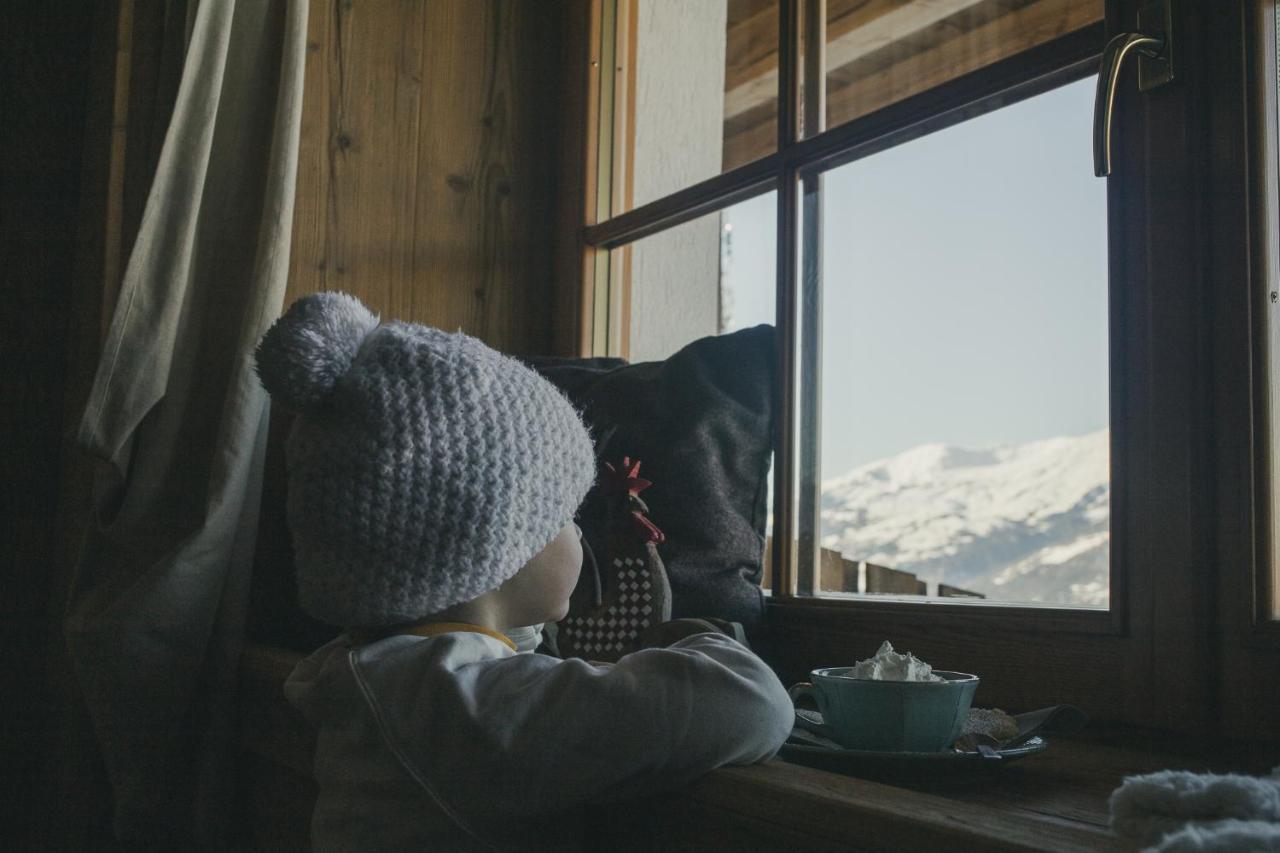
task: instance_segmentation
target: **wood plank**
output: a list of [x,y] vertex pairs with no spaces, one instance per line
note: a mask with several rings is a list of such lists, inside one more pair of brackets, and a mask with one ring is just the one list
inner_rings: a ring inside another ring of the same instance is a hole
[[821,547],[820,554],[818,583],[821,590],[826,591],[857,593],[859,576],[857,561],[845,559],[841,552]]
[[[1028,5],[993,18],[977,27],[957,33],[944,22],[915,34],[921,43],[914,45],[914,51],[890,63],[882,52],[845,65],[837,74],[828,73],[828,100],[827,127],[833,127],[865,115],[1010,56],[1082,28],[1101,19],[1101,3],[1072,0],[1039,0]],[[726,169],[752,161],[774,150],[774,141],[770,119],[773,114],[758,107],[726,122],[724,163]],[[980,11],[986,7],[974,7],[971,11]]]
[[[735,23],[731,21],[727,24],[725,47],[725,85],[726,93],[750,84],[764,75],[772,72],[774,81],[773,100],[777,97],[777,71],[779,36],[778,26],[780,13],[777,0],[765,5],[758,6],[753,13]],[[835,0],[842,3],[848,0]]]
[[770,8],[776,12],[777,0],[727,0],[726,21],[730,28],[745,21],[758,13],[763,9]]
[[[736,4],[730,3],[726,36],[726,92],[749,82],[762,73],[776,69],[778,41],[778,0],[758,0],[749,11],[734,12]],[[844,35],[860,27],[873,26],[877,17],[911,4],[913,0],[826,0],[826,27],[828,40]],[[1028,0],[1003,0],[1003,5]],[[982,0],[969,0],[974,4]]]
[[330,82],[328,67],[335,53],[331,43],[335,5],[325,0],[310,0],[304,74],[303,108],[300,118],[299,147],[289,276],[285,299],[286,306],[303,294],[326,290],[326,226],[331,172],[328,167],[329,147]]
[[1039,0],[1013,12],[996,18],[977,28],[954,36],[925,51],[914,53],[886,69],[865,77],[853,73],[854,81],[828,92],[829,125],[841,123],[945,82],[954,78],[1093,23],[1101,17],[1100,5],[1072,0]]
[[564,75],[562,46],[567,12],[560,6],[539,9],[492,0],[386,4],[312,2],[288,300],[313,291],[340,289],[355,294],[381,315],[466,331],[507,352],[550,352],[559,139],[559,96]]
[[866,592],[873,593],[909,595],[920,595],[920,583],[915,574],[867,562],[865,564],[866,580]]
[[330,108],[326,130],[328,185],[326,198],[325,289],[339,289],[359,295],[380,312],[393,317],[409,317],[415,278],[413,264],[418,159],[412,155],[418,148],[424,9],[422,4],[339,4],[333,10],[327,82]]
[[590,354],[591,338],[593,252],[588,250],[582,238],[582,226],[595,223],[598,120],[598,101],[600,49],[600,0],[572,5],[566,11],[560,113],[563,130],[559,150],[559,181],[556,193],[557,211],[554,305],[551,353],[563,356],[585,356]]
[[[951,851],[1102,851],[1131,849],[1095,823],[1098,808],[1105,810],[1105,798],[1092,798],[1091,823],[1004,807],[997,797],[982,796],[983,785],[970,800],[957,799],[948,793],[922,791],[834,774],[776,760],[758,765],[722,768],[704,777],[677,796],[666,797],[646,806],[646,814],[662,813],[654,849],[702,850],[780,849],[803,850],[891,851],[936,849]],[[619,805],[616,825],[627,826],[629,806]]]
[[974,598],[986,598],[985,594],[972,591],[962,588],[942,583],[938,584],[938,597],[945,597]]
[[549,347],[549,288],[555,183],[554,134],[548,131],[547,113],[554,114],[557,92],[562,10],[523,4],[450,0],[427,4],[426,22],[429,32],[449,34],[447,38],[434,37],[424,68],[425,92],[419,154],[420,164],[414,264],[420,285],[414,293],[413,315],[449,328],[459,327],[506,351],[546,352]]
[[[996,0],[918,0],[905,4],[898,0],[871,0],[859,4],[832,3],[828,17],[825,67],[828,74],[955,14],[977,5],[992,3]],[[761,14],[749,23],[756,27],[746,36],[749,24],[742,25],[728,35],[728,49],[734,51],[734,74],[726,74],[725,119],[731,120],[762,104],[777,100],[777,51],[762,55],[745,64],[737,58],[750,52],[750,46],[760,43],[767,15]],[[774,14],[776,33],[776,10]]]

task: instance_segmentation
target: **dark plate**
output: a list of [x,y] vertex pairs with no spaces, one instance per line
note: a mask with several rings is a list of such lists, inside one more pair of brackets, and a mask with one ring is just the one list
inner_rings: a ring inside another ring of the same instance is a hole
[[[843,774],[890,782],[933,783],[948,784],[978,782],[1013,761],[1044,751],[1049,746],[1044,734],[1070,735],[1083,727],[1089,718],[1071,705],[1057,705],[1013,716],[1019,728],[1019,735],[1002,748],[981,747],[981,751],[949,751],[932,753],[864,751],[846,749],[797,725],[779,753],[779,757],[787,761]],[[822,715],[814,710],[796,708],[796,715],[811,722],[822,723]]]
[[1043,738],[1035,737],[1024,744],[1010,749],[993,749],[989,753],[952,751],[933,753],[861,751],[804,744],[790,740],[781,747],[779,757],[789,762],[848,775],[894,781],[935,781],[990,772],[1026,756],[1044,751],[1049,745]]
[[[797,725],[787,742],[780,748],[779,757],[790,762],[848,775],[892,781],[940,781],[981,775],[1024,757],[1044,751],[1049,743],[1041,736],[1032,736],[1023,743],[1003,748],[984,748],[980,751],[905,752],[868,751],[844,749]],[[816,721],[821,721],[820,715],[813,711],[797,710],[798,715]]]

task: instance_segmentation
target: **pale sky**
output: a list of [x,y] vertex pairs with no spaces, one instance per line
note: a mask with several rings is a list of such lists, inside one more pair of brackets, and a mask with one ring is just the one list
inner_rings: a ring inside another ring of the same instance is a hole
[[[826,175],[822,479],[927,442],[975,447],[1091,432],[1107,426],[1107,298],[1105,180],[1093,176],[1090,137],[1095,81],[1092,77],[841,167]],[[733,329],[774,320],[774,193],[726,210],[724,222],[732,225],[732,259],[725,276],[733,292]]]

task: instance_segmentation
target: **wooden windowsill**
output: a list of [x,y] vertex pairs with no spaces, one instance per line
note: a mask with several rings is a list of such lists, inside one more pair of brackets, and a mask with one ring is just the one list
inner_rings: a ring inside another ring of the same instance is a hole
[[[1280,745],[1231,745],[1093,724],[1082,735],[1052,739],[1048,750],[977,777],[940,785],[899,785],[863,780],[775,760],[756,766],[723,768],[709,774],[684,791],[640,802],[590,809],[591,837],[601,840],[601,849],[640,850],[701,850],[784,849],[793,850],[1101,851],[1137,849],[1108,832],[1108,797],[1127,775],[1166,769],[1264,774],[1280,762]],[[309,778],[314,737],[284,697],[280,685],[300,655],[280,649],[251,645],[242,661],[242,745],[248,754]]]
[[[1137,846],[1114,836],[1108,829],[1108,798],[1125,776],[1165,769],[1264,774],[1280,759],[1280,749],[1203,744],[1190,747],[1157,734],[1111,729],[1084,736],[1055,739],[1046,751],[970,780],[930,786],[902,786],[857,779],[776,760],[757,766],[724,768],[707,775],[688,790],[640,808],[620,805],[599,817],[594,831],[622,838],[652,837],[652,849],[765,849],[813,850],[1082,851],[1135,850]],[[655,829],[644,829],[662,815]]]

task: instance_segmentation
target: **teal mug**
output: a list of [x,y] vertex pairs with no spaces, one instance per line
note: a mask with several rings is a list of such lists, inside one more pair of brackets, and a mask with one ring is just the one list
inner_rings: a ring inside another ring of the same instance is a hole
[[796,725],[838,742],[846,749],[872,751],[939,752],[948,748],[959,736],[979,682],[978,676],[958,672],[933,671],[944,680],[933,682],[911,682],[852,678],[848,674],[854,667],[817,668],[810,673],[811,681],[795,685],[788,691],[793,701],[810,695],[816,702],[825,722],[818,725],[797,714]]

